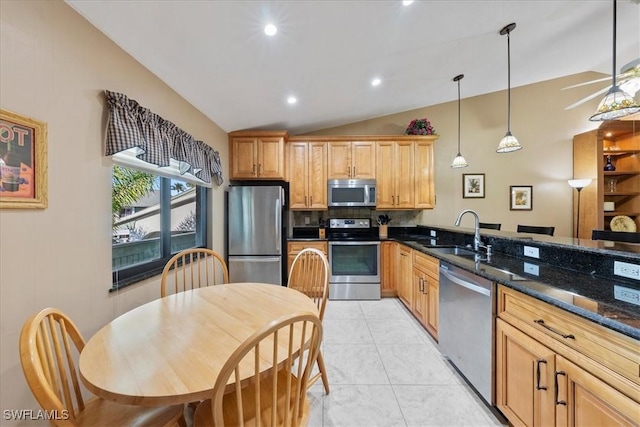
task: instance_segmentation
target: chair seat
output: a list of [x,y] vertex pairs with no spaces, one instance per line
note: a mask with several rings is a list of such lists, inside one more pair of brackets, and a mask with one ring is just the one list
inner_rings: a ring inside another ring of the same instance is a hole
[[[262,411],[260,415],[262,426],[271,426],[271,406],[273,383],[273,375],[260,381],[260,398]],[[254,401],[255,391],[255,383],[251,383],[242,390],[242,403],[244,410],[244,425],[248,427],[257,426],[257,420]],[[277,408],[278,419],[276,421],[276,426],[285,425],[285,421],[281,416],[284,412],[286,396],[287,373],[284,369],[278,372]],[[235,391],[224,395],[223,401],[225,426],[236,426],[241,424],[237,418],[236,395]],[[194,427],[213,426],[211,403],[211,398],[199,404],[194,415]],[[310,412],[309,400],[305,397],[301,412],[298,422],[290,421],[289,425],[295,426],[307,424]],[[292,389],[299,389],[299,382],[292,374]],[[294,403],[290,401],[290,406]]]
[[160,427],[179,426],[179,420],[183,417],[184,406],[180,405],[157,407],[146,407],[120,404],[99,398],[92,398],[85,402],[85,409],[77,414],[77,426],[108,427],[120,426],[143,427]]

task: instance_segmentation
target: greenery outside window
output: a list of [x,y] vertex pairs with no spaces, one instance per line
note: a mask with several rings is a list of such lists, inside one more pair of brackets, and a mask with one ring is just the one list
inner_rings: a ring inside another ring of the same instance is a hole
[[112,291],[159,274],[170,257],[183,249],[206,246],[207,188],[194,182],[161,176],[141,170],[115,165],[113,169],[112,192],[113,233],[112,240]]

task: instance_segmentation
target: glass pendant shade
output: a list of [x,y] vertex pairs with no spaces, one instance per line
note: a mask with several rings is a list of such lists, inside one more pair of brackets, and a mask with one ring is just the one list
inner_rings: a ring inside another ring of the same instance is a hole
[[611,88],[605,97],[600,103],[594,115],[589,118],[590,121],[599,121],[614,120],[640,112],[640,107],[633,97],[621,89],[616,83],[616,39],[617,1],[613,0],[613,44],[612,67],[612,83]]
[[522,149],[522,147],[516,137],[512,135],[510,131],[507,132],[500,142],[497,151],[499,153],[506,153],[516,151]]
[[451,168],[461,168],[469,166],[466,160],[461,154],[462,153],[457,153],[457,154],[453,161],[451,165]]
[[605,97],[600,103],[594,115],[589,118],[590,121],[598,121],[613,120],[640,112],[640,107],[633,97],[624,91],[618,86],[614,86],[609,91]]

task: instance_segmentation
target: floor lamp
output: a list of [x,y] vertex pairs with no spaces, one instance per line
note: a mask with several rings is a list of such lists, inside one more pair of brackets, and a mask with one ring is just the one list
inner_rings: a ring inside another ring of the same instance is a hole
[[577,204],[576,227],[576,238],[579,238],[579,232],[580,210],[580,200],[581,190],[592,182],[592,179],[572,179],[568,180],[568,184],[572,187],[576,189],[578,193]]

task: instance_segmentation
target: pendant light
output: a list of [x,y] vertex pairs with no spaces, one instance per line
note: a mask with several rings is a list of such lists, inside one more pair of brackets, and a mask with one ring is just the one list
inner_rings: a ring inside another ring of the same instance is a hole
[[500,30],[500,35],[507,35],[508,59],[508,86],[507,90],[508,104],[508,127],[505,135],[500,142],[497,151],[499,153],[506,153],[523,149],[516,137],[511,134],[510,125],[511,110],[510,102],[511,98],[510,91],[510,32],[514,30],[516,26],[516,23],[511,23]]
[[452,163],[450,168],[461,168],[469,166],[465,159],[461,154],[460,145],[460,124],[461,120],[460,119],[461,115],[460,104],[460,80],[465,77],[462,73],[453,78],[453,82],[457,82],[458,86],[458,146],[457,144],[458,149],[457,154]]
[[600,103],[594,115],[589,118],[590,121],[598,121],[613,120],[634,114],[640,111],[640,106],[635,101],[633,97],[621,89],[616,83],[616,26],[617,4],[616,0],[613,0],[613,53],[612,84],[610,89],[605,97]]

